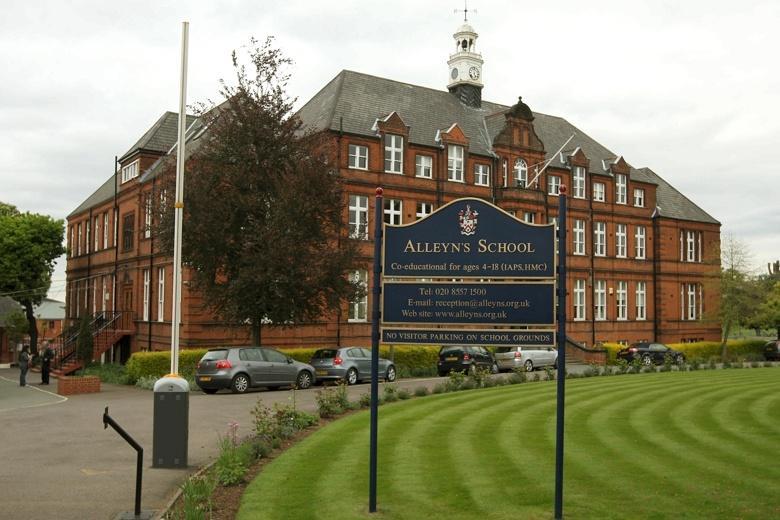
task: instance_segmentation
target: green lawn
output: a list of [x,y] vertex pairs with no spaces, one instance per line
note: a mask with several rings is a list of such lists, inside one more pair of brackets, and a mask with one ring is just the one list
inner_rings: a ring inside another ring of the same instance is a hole
[[[292,519],[525,519],[552,518],[554,481],[555,383],[542,382],[430,396],[380,407],[378,514],[368,515],[368,412],[363,412],[335,422],[317,432],[269,464],[245,492],[238,519]],[[660,373],[567,380],[564,509],[565,518],[780,518],[780,371],[776,368]]]

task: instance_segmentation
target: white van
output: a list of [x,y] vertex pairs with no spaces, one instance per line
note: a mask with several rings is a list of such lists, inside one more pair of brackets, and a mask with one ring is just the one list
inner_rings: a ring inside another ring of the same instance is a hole
[[557,367],[557,350],[551,347],[514,346],[496,347],[494,356],[500,370],[505,371],[523,367],[526,371],[530,372],[537,368],[548,366]]

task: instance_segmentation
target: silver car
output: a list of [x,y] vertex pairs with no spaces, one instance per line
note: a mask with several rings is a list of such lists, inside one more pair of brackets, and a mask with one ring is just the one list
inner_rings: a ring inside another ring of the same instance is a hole
[[512,346],[508,347],[497,347],[494,354],[499,370],[510,370],[521,367],[528,372],[532,371],[536,368],[548,366],[557,367],[557,350],[550,347]]
[[[371,352],[368,348],[356,347],[342,347],[331,349],[320,349],[316,351],[310,361],[311,366],[313,366],[318,381],[327,380],[344,380],[347,384],[352,385],[362,380],[369,380],[371,376]],[[379,358],[379,378],[392,383],[396,378],[396,370],[391,360]]]
[[223,388],[230,388],[233,393],[243,393],[252,387],[265,387],[273,389],[283,386],[294,386],[299,389],[308,389],[315,381],[314,370],[312,366],[295,360],[274,349],[266,347],[232,347],[209,350],[201,359],[197,366],[195,377],[197,385],[207,394],[212,394]]

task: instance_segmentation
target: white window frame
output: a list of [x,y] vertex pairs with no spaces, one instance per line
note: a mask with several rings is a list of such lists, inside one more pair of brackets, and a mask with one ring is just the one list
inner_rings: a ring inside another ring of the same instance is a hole
[[585,308],[586,304],[586,279],[574,279],[574,310],[573,321],[584,321],[586,318]]
[[348,168],[352,169],[367,170],[368,168],[368,147],[366,146],[354,144],[348,144]]
[[646,259],[646,228],[643,226],[637,226],[635,232],[635,255],[636,259]]
[[71,224],[70,229],[70,233],[69,256],[73,258],[76,254],[75,231],[76,226]]
[[157,322],[164,322],[165,287],[165,267],[158,267],[158,294],[157,317]]
[[607,249],[606,230],[606,222],[600,221],[595,221],[593,230],[594,236],[594,256],[605,257]]
[[635,207],[645,207],[645,190],[642,188],[634,188],[633,192],[634,204]]
[[386,173],[403,174],[403,144],[404,140],[403,136],[392,134],[385,134],[384,139],[384,163],[385,165],[384,170]]
[[528,183],[528,169],[527,164],[524,159],[519,158],[515,162],[513,169],[514,177],[514,187],[526,188]]
[[143,269],[143,298],[142,321],[149,321],[150,280],[150,269]]
[[686,231],[686,262],[696,262],[696,233],[693,231]]
[[528,211],[524,211],[522,221],[531,224],[535,223],[535,212]]
[[139,176],[139,158],[131,163],[121,168],[121,185]]
[[558,196],[560,193],[561,177],[556,175],[549,175],[547,179],[548,191],[548,195]]
[[145,213],[144,220],[144,238],[151,238],[152,220],[152,206],[151,195],[147,195],[145,202],[144,213]]
[[93,304],[92,313],[94,316],[97,312],[97,293],[98,287],[97,280],[96,278],[92,280],[91,279],[92,289],[92,296]]
[[103,213],[103,249],[107,249],[109,244],[108,239],[108,232],[109,222],[108,213],[107,211]]
[[94,245],[94,251],[98,251],[100,248],[100,244],[99,225],[100,219],[99,215],[94,217],[93,229]]
[[81,254],[82,233],[82,226],[80,222],[78,225],[78,231],[77,235],[78,239],[77,246],[77,256],[80,256]]
[[84,250],[85,254],[89,254],[90,250],[90,226],[91,222],[89,218],[85,221],[85,237]]
[[108,296],[106,284],[106,277],[105,275],[101,277],[102,284],[101,297],[101,311],[104,312],[107,310],[107,296]]
[[448,181],[465,183],[464,174],[464,166],[465,150],[463,146],[457,145],[448,145]]
[[594,319],[597,321],[606,321],[606,280],[596,280],[594,291]]
[[574,219],[573,226],[573,255],[586,255],[586,243],[585,234],[586,224],[584,219]]
[[364,240],[368,240],[368,226],[369,222],[368,207],[368,197],[363,195],[349,195],[349,237],[355,239]]
[[483,164],[475,164],[474,171],[475,185],[482,186],[490,186],[490,166]]
[[573,198],[584,199],[586,198],[586,181],[585,168],[580,166],[575,166],[572,174],[573,192]]
[[400,199],[384,198],[384,207],[383,207],[384,223],[391,225],[401,225],[402,223],[403,201]]
[[628,285],[626,281],[617,281],[616,298],[616,319],[619,321],[623,321],[627,320],[628,316],[627,312],[628,308],[627,298],[628,290]]
[[432,157],[428,155],[421,154],[417,154],[415,158],[415,167],[416,177],[423,178],[432,179]]
[[118,209],[114,209],[113,214],[114,221],[113,232],[113,246],[117,248],[118,242]]
[[606,195],[606,184],[602,182],[594,182],[592,187],[593,193],[593,201],[598,202],[606,202],[605,193]]
[[635,320],[640,321],[646,320],[646,282],[642,281],[636,283],[636,313]]
[[697,283],[688,283],[683,285],[683,291],[684,295],[683,308],[684,309],[683,320],[690,321],[694,321],[698,320],[700,315],[698,302],[696,301],[700,294],[700,289]]
[[616,197],[615,204],[627,204],[627,179],[626,175],[622,174],[615,174],[615,185]]
[[627,224],[616,224],[615,238],[616,240],[616,257],[621,258],[627,258]]
[[349,303],[348,322],[367,322],[367,313],[368,293],[367,289],[368,283],[368,274],[367,270],[356,270],[350,273],[350,281],[359,283],[363,289],[363,295],[355,301]]
[[432,213],[433,204],[429,202],[417,202],[416,217],[418,220]]

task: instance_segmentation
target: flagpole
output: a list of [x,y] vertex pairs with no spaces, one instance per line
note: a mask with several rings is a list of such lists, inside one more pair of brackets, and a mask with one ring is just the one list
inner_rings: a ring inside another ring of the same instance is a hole
[[182,44],[180,89],[176,173],[176,187],[174,211],[175,221],[173,272],[173,307],[171,345],[171,375],[178,375],[181,311],[182,261],[182,237],[183,205],[185,155],[186,105],[187,70],[188,50],[188,37],[189,23],[185,21],[182,25]]

